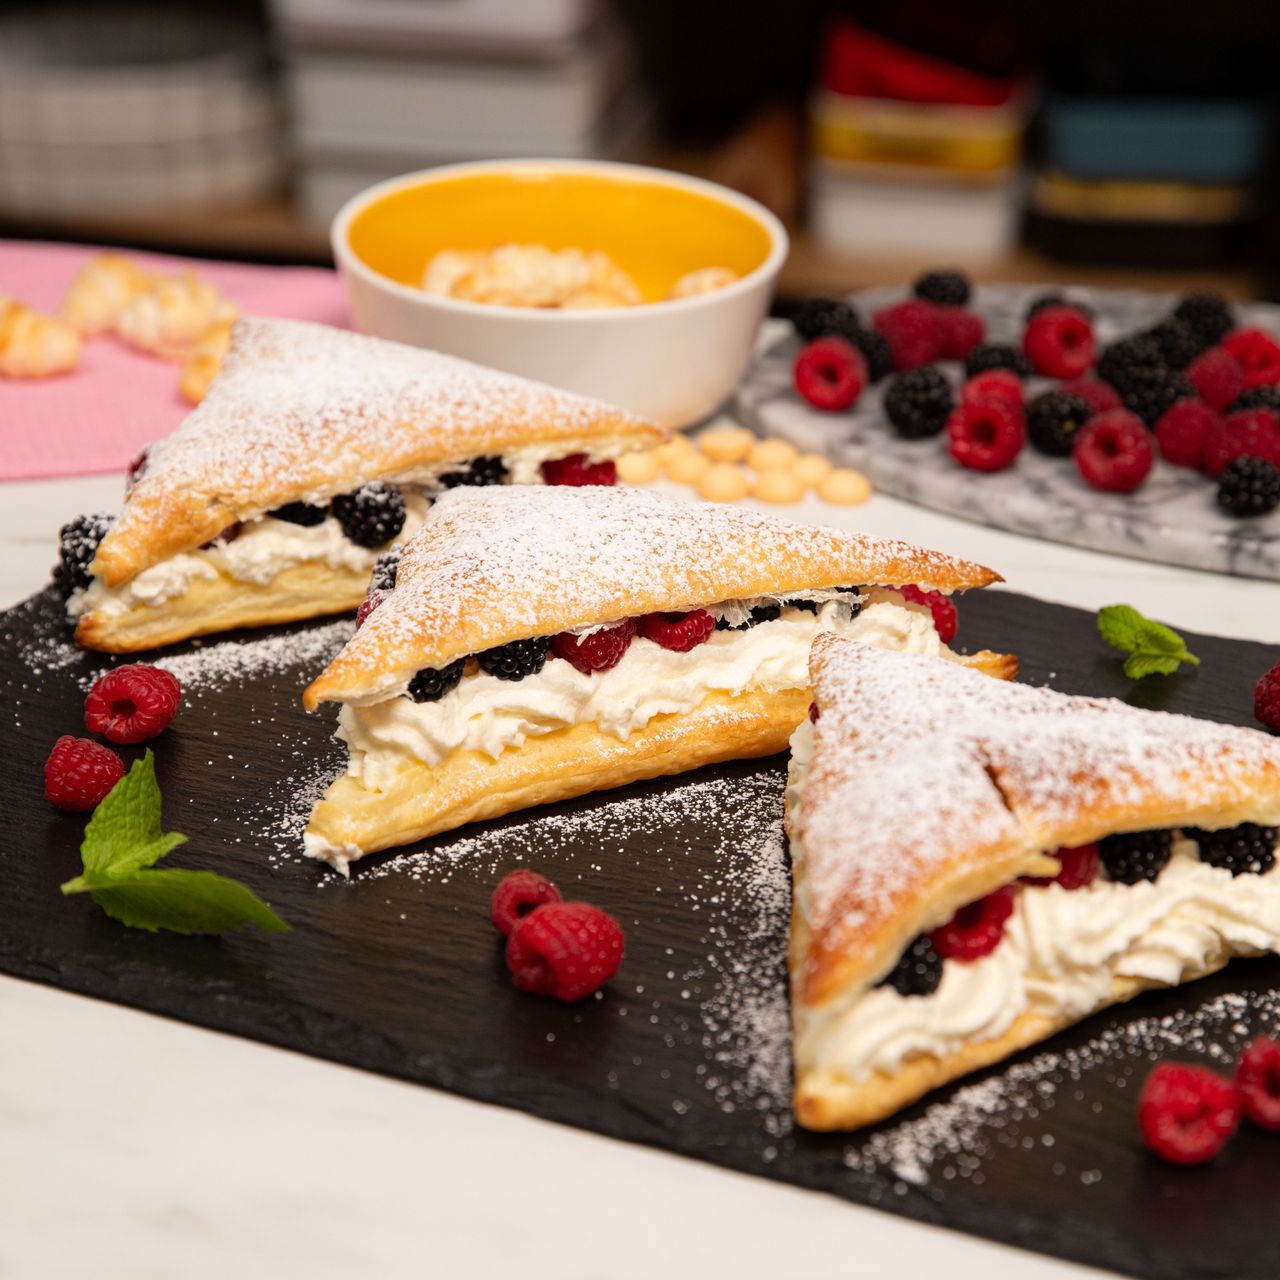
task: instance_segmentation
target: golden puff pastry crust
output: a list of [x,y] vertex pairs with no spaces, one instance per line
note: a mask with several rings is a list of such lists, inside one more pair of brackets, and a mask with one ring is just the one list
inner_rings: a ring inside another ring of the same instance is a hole
[[210,541],[229,526],[292,501],[322,502],[375,480],[407,481],[453,462],[532,449],[552,458],[582,452],[605,458],[666,439],[664,430],[604,404],[429,351],[308,322],[246,317],[236,322],[222,367],[202,401],[172,435],[150,447],[145,469],[129,492],[122,514],[100,546],[92,570],[109,586],[120,585],[152,565]]
[[442,496],[402,555],[396,589],[303,696],[309,710],[325,700],[368,701],[397,691],[421,668],[441,668],[455,659],[519,639],[661,611],[682,611],[720,602],[842,586],[918,584],[929,589],[955,591],[1001,580],[990,569],[901,542],[786,521],[743,508],[692,503],[633,488],[492,487],[456,489]]
[[[947,922],[959,908],[1025,875],[1044,873],[1044,850],[1093,842],[1108,834],[1162,827],[1231,827],[1243,821],[1280,824],[1280,742],[1260,732],[1131,707],[1114,700],[1066,696],[1043,688],[980,679],[957,664],[888,652],[823,633],[814,642],[811,660],[812,693],[820,711],[798,804],[788,803],[795,887],[791,941],[792,1005],[798,1040],[832,1008],[846,1008],[888,973],[914,937]],[[796,1117],[812,1128],[846,1128],[880,1119],[943,1082],[993,1062],[1077,1020],[1024,1014],[1003,1034],[939,1058],[925,1053],[905,1061],[899,1071],[856,1082],[814,1068],[797,1053]],[[1117,978],[1104,1007],[1155,984]],[[865,821],[850,825],[849,813],[864,814]]]

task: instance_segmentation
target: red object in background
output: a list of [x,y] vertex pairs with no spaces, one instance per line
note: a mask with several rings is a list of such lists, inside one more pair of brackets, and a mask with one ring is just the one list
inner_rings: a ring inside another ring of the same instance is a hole
[[928,104],[943,104],[992,107],[1006,104],[1014,94],[1017,79],[984,76],[873,34],[845,18],[831,23],[825,39],[822,79],[823,87],[837,94]]

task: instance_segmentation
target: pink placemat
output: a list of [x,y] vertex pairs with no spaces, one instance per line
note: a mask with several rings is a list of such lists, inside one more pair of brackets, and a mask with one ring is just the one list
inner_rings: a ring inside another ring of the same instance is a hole
[[[0,379],[0,481],[120,471],[143,445],[172,431],[192,408],[177,392],[179,364],[142,355],[108,335],[85,342],[78,369],[69,375],[41,380]],[[323,268],[275,267],[187,259],[166,255],[130,253],[143,267],[170,275],[190,266],[248,313],[305,319],[345,326],[348,322],[345,295],[336,273]],[[0,292],[46,312],[56,312],[67,287],[83,263],[103,250],[97,248],[32,242],[0,241]]]

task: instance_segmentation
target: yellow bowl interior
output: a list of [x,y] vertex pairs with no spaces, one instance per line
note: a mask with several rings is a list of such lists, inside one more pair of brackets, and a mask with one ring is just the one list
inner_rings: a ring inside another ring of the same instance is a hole
[[764,226],[743,210],[699,193],[651,181],[580,172],[532,168],[468,174],[425,181],[379,198],[356,215],[349,225],[350,248],[369,268],[405,285],[418,286],[427,261],[442,249],[491,249],[510,242],[604,251],[631,276],[648,302],[663,299],[679,276],[702,267],[725,266],[744,276],[767,259],[772,243]]

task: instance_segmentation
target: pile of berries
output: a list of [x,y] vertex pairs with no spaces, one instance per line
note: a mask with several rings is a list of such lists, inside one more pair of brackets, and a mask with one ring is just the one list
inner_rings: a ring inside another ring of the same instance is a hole
[[[177,678],[162,668],[140,664],[127,664],[108,671],[93,684],[85,700],[84,717],[86,729],[120,745],[132,745],[154,738],[170,725],[181,700],[181,687]],[[58,808],[70,812],[86,812],[94,809],[124,775],[125,766],[118,753],[90,739],[64,735],[57,740],[44,766],[45,797]]]
[[[962,272],[930,271],[916,280],[911,297],[874,313],[869,328],[851,305],[827,299],[806,301],[792,317],[798,332],[809,342],[795,362],[795,383],[800,394],[822,410],[851,409],[866,386],[893,371],[883,399],[884,413],[897,434],[910,440],[943,435],[956,463],[983,472],[1011,467],[1026,444],[1049,457],[1071,458],[1084,482],[1103,491],[1130,493],[1142,485],[1157,461],[1201,471],[1215,482],[1218,507],[1238,519],[1265,515],[1280,506],[1280,341],[1259,327],[1239,327],[1228,305],[1214,294],[1187,294],[1158,324],[1099,348],[1089,307],[1055,293],[1035,298],[1025,312],[1019,345],[986,343],[983,318],[969,308],[972,287]],[[936,365],[941,361],[961,362],[965,379],[959,387]],[[1024,383],[1032,377],[1057,381],[1029,396]]]

